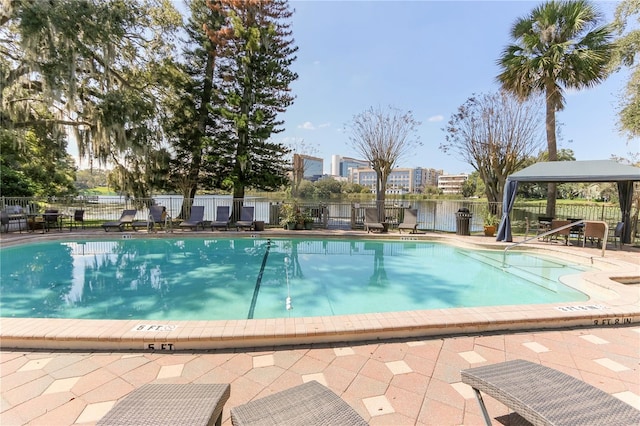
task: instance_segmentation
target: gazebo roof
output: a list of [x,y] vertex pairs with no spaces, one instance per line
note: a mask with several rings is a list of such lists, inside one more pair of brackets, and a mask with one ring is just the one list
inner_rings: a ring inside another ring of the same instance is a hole
[[628,165],[621,164],[611,160],[591,160],[589,161],[569,161],[539,162],[508,176],[508,180],[522,182],[607,182],[630,181],[640,181],[640,168]]

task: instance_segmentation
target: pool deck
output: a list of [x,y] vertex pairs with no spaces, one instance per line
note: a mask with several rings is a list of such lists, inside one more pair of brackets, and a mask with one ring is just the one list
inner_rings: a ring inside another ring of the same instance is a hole
[[[172,331],[136,330],[140,321],[33,320],[1,318],[0,385],[0,425],[93,425],[119,400],[144,383],[231,383],[231,396],[223,411],[223,425],[231,425],[229,408],[313,379],[330,387],[372,425],[482,425],[481,414],[470,387],[460,382],[459,370],[519,358],[553,367],[587,382],[640,409],[640,251],[636,248],[608,249],[603,259],[599,249],[536,243],[525,247],[597,267],[598,271],[580,275],[567,282],[592,295],[588,302],[557,305],[532,305],[279,320],[173,322],[161,325],[176,326]],[[2,235],[1,246],[53,238],[102,238],[106,235],[101,231]],[[401,235],[406,238],[442,239],[455,244],[501,248],[507,245],[482,236],[467,237],[437,234]],[[510,425],[509,409],[487,396],[485,400],[494,425]],[[362,232],[330,232],[338,236],[371,237]],[[259,236],[292,236],[278,231],[266,231]],[[184,236],[202,236],[200,232],[184,232]],[[612,281],[612,276],[628,284]],[[383,238],[398,238],[393,233]]]

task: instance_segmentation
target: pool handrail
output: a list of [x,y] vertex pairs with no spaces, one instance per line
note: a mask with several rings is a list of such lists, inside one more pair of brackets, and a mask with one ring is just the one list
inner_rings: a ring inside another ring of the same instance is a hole
[[[587,223],[587,220],[579,220],[562,226],[557,228],[554,228],[541,234],[536,235],[532,237],[526,239],[522,241],[516,242],[506,247],[503,252],[503,265],[506,260],[506,255],[508,250],[515,247],[528,242],[532,240],[542,238],[549,235],[556,233],[559,231],[581,224]],[[604,221],[605,226],[605,230],[604,237],[602,243],[602,257],[604,257],[606,248],[606,243],[608,239],[608,225]]]

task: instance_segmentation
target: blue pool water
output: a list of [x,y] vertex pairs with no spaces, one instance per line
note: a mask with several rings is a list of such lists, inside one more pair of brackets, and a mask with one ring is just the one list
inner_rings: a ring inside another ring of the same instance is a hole
[[463,249],[436,242],[402,241],[202,238],[166,239],[153,238],[94,241],[45,242],[5,248],[0,252],[0,316],[8,317],[43,318],[203,320],[295,317],[496,305],[551,303],[587,300],[587,296],[560,283],[558,277],[583,272],[583,268],[567,265],[552,259],[517,252],[509,253],[504,264],[502,252]]

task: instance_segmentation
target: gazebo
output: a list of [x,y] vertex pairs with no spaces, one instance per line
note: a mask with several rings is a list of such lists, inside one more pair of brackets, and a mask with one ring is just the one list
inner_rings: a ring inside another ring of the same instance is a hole
[[553,182],[557,183],[570,182],[616,182],[618,187],[619,199],[622,216],[621,220],[625,225],[621,241],[625,243],[631,243],[631,235],[630,216],[633,193],[633,182],[640,182],[640,168],[628,165],[621,164],[611,160],[593,160],[591,161],[568,161],[540,162],[519,171],[507,177],[505,184],[503,203],[502,216],[497,235],[497,241],[512,241],[510,214],[513,207],[519,182]]

